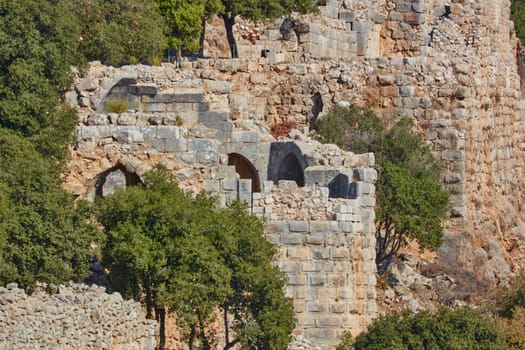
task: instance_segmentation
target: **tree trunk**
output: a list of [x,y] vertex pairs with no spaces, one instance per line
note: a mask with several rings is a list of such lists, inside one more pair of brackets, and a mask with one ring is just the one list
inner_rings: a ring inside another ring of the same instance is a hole
[[176,67],[179,68],[180,68],[180,63],[182,59],[182,46],[179,45],[177,49],[176,56]]
[[199,40],[199,50],[198,57],[203,58],[204,58],[204,44],[205,40],[206,22],[206,18],[205,15],[202,19],[202,29],[201,34]]
[[192,326],[191,324],[191,329],[189,337],[189,341],[188,346],[189,346],[189,350],[193,350],[195,337],[196,337],[196,326],[194,323]]
[[230,47],[231,55],[232,58],[238,58],[238,52],[235,38],[233,32],[233,26],[235,23],[235,15],[233,14],[222,14],[221,17],[222,17],[225,24],[226,31],[227,35],[227,39]]
[[165,307],[156,307],[155,310],[156,318],[159,323],[159,341],[158,350],[164,350],[166,341],[165,318]]

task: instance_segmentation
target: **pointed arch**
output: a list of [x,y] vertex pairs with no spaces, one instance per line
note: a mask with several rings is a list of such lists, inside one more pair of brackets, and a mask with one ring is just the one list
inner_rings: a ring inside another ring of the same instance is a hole
[[119,164],[107,170],[100,174],[95,184],[95,196],[99,196],[103,197],[113,193],[117,188],[121,188],[131,186],[142,183],[140,177],[136,174],[127,170],[125,166]]
[[261,192],[260,186],[260,182],[259,175],[256,169],[252,163],[248,159],[242,155],[238,153],[228,153],[228,165],[234,166],[237,173],[241,179],[252,179],[252,192]]

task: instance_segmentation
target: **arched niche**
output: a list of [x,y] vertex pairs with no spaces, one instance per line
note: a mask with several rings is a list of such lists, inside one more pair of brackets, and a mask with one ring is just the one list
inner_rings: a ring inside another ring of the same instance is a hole
[[348,198],[349,196],[351,181],[347,175],[343,174],[339,174],[332,179],[328,184],[329,194],[329,198]]
[[237,173],[241,179],[251,179],[252,187],[252,192],[260,192],[260,182],[258,173],[256,169],[252,163],[245,157],[240,154],[236,153],[229,153],[228,156],[228,165],[234,166]]
[[142,183],[141,179],[137,174],[130,172],[122,165],[118,165],[114,167],[107,170],[100,174],[95,185],[95,196],[99,196],[104,197],[114,193],[115,190],[119,188],[123,188],[141,183]]
[[297,157],[292,153],[288,153],[283,159],[279,165],[278,176],[278,180],[292,180],[296,182],[299,187],[303,187],[305,185],[304,174],[300,163]]

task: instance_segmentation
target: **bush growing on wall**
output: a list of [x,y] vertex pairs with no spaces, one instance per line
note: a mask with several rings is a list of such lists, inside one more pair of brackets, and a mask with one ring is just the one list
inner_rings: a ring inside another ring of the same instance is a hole
[[413,131],[412,121],[406,118],[402,118],[390,128],[386,127],[376,114],[369,108],[352,105],[348,107],[336,106],[317,122],[315,126],[321,140],[325,142],[335,143],[342,148],[357,153],[374,152],[379,177],[376,186],[376,196],[377,200],[376,211],[376,262],[380,273],[384,272],[393,257],[408,237],[418,240],[421,246],[435,250],[441,245],[443,238],[442,223],[447,212],[448,196],[439,184],[439,167],[430,150],[423,142],[422,136]]

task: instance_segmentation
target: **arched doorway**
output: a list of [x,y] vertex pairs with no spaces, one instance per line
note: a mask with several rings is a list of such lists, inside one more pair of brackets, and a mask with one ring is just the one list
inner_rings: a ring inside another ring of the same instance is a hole
[[292,180],[296,182],[299,187],[303,187],[305,184],[304,177],[304,173],[301,166],[299,161],[296,156],[292,153],[288,153],[283,159],[279,166],[278,175],[278,180]]
[[128,171],[123,165],[118,165],[114,167],[107,170],[100,175],[95,185],[95,196],[99,196],[104,197],[111,194],[118,188],[122,188],[135,185],[142,182],[138,175],[134,173]]
[[241,155],[237,153],[229,153],[228,156],[228,165],[234,166],[237,173],[241,179],[252,179],[252,192],[260,192],[260,182],[258,173],[256,169],[253,165],[248,159]]

